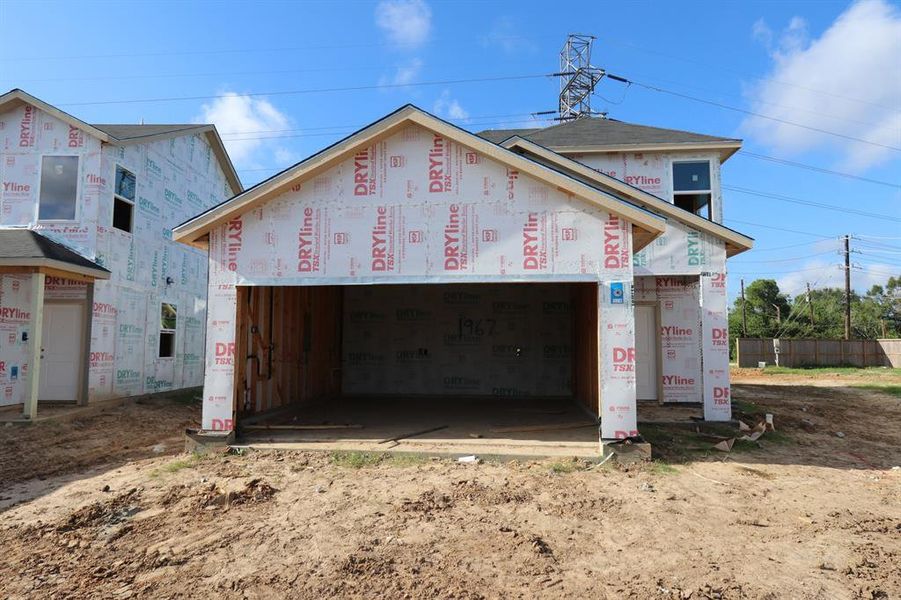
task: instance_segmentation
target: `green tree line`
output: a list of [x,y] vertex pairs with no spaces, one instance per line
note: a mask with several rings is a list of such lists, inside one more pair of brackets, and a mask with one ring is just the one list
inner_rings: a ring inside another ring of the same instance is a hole
[[[836,288],[815,289],[792,297],[780,291],[774,279],[758,279],[746,286],[744,302],[740,296],[735,300],[729,314],[730,338],[736,337],[841,339],[844,335],[844,290]],[[888,278],[886,285],[874,285],[863,295],[853,292],[851,296],[851,334],[854,339],[901,338],[901,276]],[[743,305],[745,309],[747,329],[743,335],[742,310]]]

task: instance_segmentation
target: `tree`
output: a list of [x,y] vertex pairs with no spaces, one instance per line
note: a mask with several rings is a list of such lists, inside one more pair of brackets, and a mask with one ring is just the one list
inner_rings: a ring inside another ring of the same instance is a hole
[[[788,318],[791,308],[789,296],[781,293],[775,280],[769,279],[758,279],[745,288],[745,299],[744,303],[747,320],[747,328],[746,337],[774,337],[779,331],[783,320]],[[733,310],[730,314],[729,326],[731,331],[737,336],[742,334],[742,300],[739,296],[735,301]]]

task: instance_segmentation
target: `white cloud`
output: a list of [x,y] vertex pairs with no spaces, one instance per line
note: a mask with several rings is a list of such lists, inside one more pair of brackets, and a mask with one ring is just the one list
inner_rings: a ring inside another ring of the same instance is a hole
[[425,63],[419,58],[414,58],[405,64],[398,66],[393,76],[384,76],[379,79],[379,85],[405,85],[413,82],[421,70]]
[[[795,16],[778,35],[762,19],[753,24],[752,34],[767,50],[773,61],[772,72],[751,91],[752,110],[776,118],[893,146],[901,144],[901,77],[898,72],[898,58],[901,54],[901,9],[882,0],[862,0],[852,5],[818,38],[810,39],[805,20]],[[748,135],[760,143],[786,153],[796,153],[812,148],[827,147],[837,151],[845,168],[859,171],[893,159],[894,151],[758,117],[748,117],[742,126]]]
[[[194,121],[215,124],[232,159],[238,169],[263,166],[272,166],[272,159],[267,160],[262,156],[267,153],[273,155],[282,167],[284,161],[294,159],[294,153],[280,145],[277,139],[260,139],[279,134],[265,132],[274,132],[292,128],[290,119],[267,100],[238,94],[234,92],[225,92],[209,104],[204,104],[201,108],[201,115]],[[263,159],[261,165],[258,159]]]
[[433,106],[433,111],[439,116],[455,120],[464,120],[469,117],[469,113],[462,107],[458,101],[450,96],[449,90],[444,90],[439,98],[435,102]]
[[529,38],[518,34],[521,29],[517,25],[513,18],[506,16],[502,16],[493,22],[490,30],[482,39],[482,47],[495,47],[499,48],[506,54],[515,54],[527,52],[534,53],[537,49],[537,45],[532,42]]
[[422,45],[428,38],[431,28],[431,9],[421,0],[384,0],[376,6],[375,15],[376,25],[384,31],[390,41],[395,44],[410,47],[416,47]]

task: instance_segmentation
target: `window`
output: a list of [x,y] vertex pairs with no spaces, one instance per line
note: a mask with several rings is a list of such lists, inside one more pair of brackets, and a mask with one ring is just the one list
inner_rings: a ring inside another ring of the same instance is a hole
[[116,169],[114,195],[113,220],[112,226],[126,232],[132,232],[136,181],[135,175],[122,167],[117,165]]
[[163,358],[171,358],[175,356],[175,343],[177,319],[177,309],[176,305],[168,303],[161,303],[161,314],[158,357]]
[[38,216],[40,220],[52,220],[73,221],[76,217],[78,178],[78,156],[44,156],[42,159]]
[[712,216],[712,204],[711,171],[709,161],[694,161],[690,162],[673,162],[673,194],[674,204],[678,207],[710,220]]

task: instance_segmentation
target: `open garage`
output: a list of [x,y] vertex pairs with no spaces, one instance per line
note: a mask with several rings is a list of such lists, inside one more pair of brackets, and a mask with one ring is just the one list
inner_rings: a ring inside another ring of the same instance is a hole
[[[546,447],[590,455],[597,452],[598,360],[597,331],[597,285],[588,283],[416,284],[354,286],[239,286],[237,296],[237,335],[234,355],[245,359],[237,362],[235,383],[241,397],[237,412],[237,427],[249,435],[296,442],[347,441],[371,444],[430,429],[425,442],[460,448],[479,440],[498,439],[499,451],[515,452],[521,441],[540,438]],[[219,349],[220,356],[228,354],[228,347]]]

